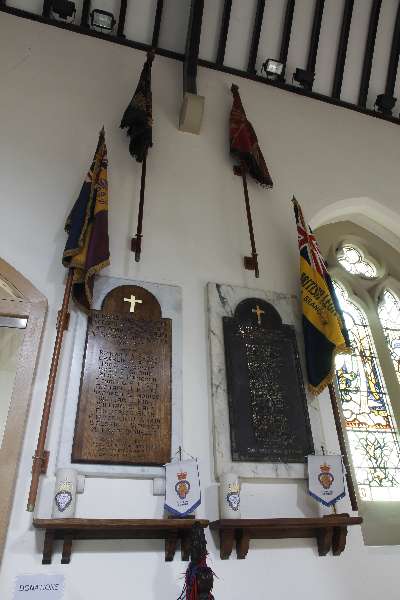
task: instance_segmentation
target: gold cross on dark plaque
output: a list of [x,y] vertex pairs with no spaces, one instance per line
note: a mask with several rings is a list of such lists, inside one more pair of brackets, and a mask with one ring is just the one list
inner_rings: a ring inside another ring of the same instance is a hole
[[261,325],[261,315],[266,313],[265,312],[265,311],[261,309],[258,305],[256,305],[256,309],[252,309],[252,313],[254,313],[257,315],[257,319],[258,325]]
[[124,298],[124,302],[129,302],[130,304],[130,312],[133,313],[135,312],[135,308],[136,304],[141,304],[144,302],[140,299],[135,299],[137,298],[133,295],[131,295],[130,298]]

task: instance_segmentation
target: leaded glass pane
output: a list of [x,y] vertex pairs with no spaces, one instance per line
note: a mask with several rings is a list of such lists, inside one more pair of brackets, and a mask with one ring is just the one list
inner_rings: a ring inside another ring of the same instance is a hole
[[351,274],[363,276],[367,278],[375,278],[377,275],[377,271],[375,265],[364,257],[360,249],[352,245],[346,244],[341,247],[337,254],[337,258],[342,267]]
[[362,310],[351,301],[344,287],[334,281],[334,286],[348,332],[352,351],[350,355],[338,355],[336,359],[336,371],[345,422],[354,468],[361,497],[365,500],[400,500],[400,450],[398,433],[392,413],[390,402],[366,316]]
[[379,302],[378,309],[379,316],[386,338],[398,379],[400,384],[400,302],[397,296],[390,290],[386,289],[383,293]]

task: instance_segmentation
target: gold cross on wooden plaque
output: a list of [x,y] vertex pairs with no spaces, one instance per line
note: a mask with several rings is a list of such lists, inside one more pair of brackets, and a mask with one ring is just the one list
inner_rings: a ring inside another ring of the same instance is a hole
[[135,308],[136,304],[142,304],[143,302],[142,300],[138,299],[133,295],[131,295],[130,298],[124,298],[124,302],[129,302],[130,304],[130,312],[133,313],[135,312]]
[[255,313],[257,316],[257,320],[259,325],[261,325],[261,315],[266,313],[265,312],[265,311],[261,309],[258,305],[256,305],[256,309],[252,309],[252,313]]

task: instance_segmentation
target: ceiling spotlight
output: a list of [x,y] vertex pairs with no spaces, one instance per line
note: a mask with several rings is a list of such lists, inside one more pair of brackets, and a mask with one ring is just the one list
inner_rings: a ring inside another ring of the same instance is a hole
[[299,83],[302,87],[306,89],[311,90],[314,82],[315,74],[314,72],[303,69],[297,68],[296,71],[293,76],[293,79]]
[[111,33],[115,27],[116,21],[113,14],[109,12],[98,9],[94,9],[91,14],[91,28],[97,31]]
[[392,110],[396,103],[397,99],[389,95],[385,94],[378,95],[376,100],[375,105],[378,111],[386,115],[392,115]]
[[284,64],[276,60],[268,58],[262,65],[261,68],[261,73],[264,72],[267,78],[273,79],[277,79],[283,77],[284,68]]
[[66,22],[73,22],[75,18],[76,11],[76,7],[75,2],[68,0],[53,0],[51,3],[51,16],[56,19]]

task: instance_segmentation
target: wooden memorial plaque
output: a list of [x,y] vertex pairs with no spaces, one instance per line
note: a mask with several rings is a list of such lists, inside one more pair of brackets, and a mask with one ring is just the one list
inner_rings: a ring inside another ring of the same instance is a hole
[[92,310],[89,320],[72,452],[72,462],[138,465],[162,465],[171,459],[171,320],[161,318],[161,308],[157,300],[150,292],[138,286],[120,286],[109,293],[103,301],[102,311]]
[[223,322],[228,390],[232,461],[263,462],[305,463],[305,456],[313,452],[314,450],[295,332],[293,326],[283,324],[280,315],[272,305],[261,299],[252,298],[241,301],[236,308],[234,317],[224,317]]

